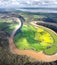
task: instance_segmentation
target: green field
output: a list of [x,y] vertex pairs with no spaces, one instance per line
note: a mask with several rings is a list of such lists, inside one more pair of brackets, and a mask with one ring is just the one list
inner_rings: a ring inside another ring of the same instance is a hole
[[[45,29],[41,27],[40,26],[36,29],[33,25],[23,25],[22,29],[21,29],[21,32],[19,33],[15,36],[14,41],[17,48],[22,50],[34,50],[34,51],[44,51],[44,53],[46,53],[46,54],[53,54],[57,52],[57,48],[56,47],[57,47],[57,40],[56,39],[57,39],[57,36],[52,32],[50,30]],[[51,33],[50,32],[51,32]],[[54,47],[55,47],[55,48]],[[54,49],[53,49],[54,48]]]
[[[48,30],[49,34],[50,33],[54,40],[53,46],[52,47],[45,50],[44,52],[47,54],[55,54],[57,51],[57,37],[53,32]],[[46,30],[47,30],[47,29],[46,28]]]
[[[34,26],[29,24],[30,25],[25,24],[27,25],[24,24],[22,27],[21,32],[20,32],[17,34],[16,35],[14,39],[15,44],[18,49],[25,50],[30,50],[39,51],[37,52],[42,51],[46,54],[55,54],[57,51],[57,36],[51,31],[46,28],[44,28],[40,26],[36,29]],[[12,32],[16,27],[17,25],[18,27],[18,22],[13,20],[9,18],[10,19],[7,18],[3,19],[5,18],[2,19],[1,17],[0,22],[0,30],[3,30],[8,33],[11,34]],[[20,14],[23,18],[24,16],[25,22],[25,23],[29,23],[28,22],[33,20],[36,19],[36,20],[41,19],[42,21],[43,18],[47,18],[46,17],[42,15],[38,15],[34,14],[36,15],[30,14]],[[51,15],[50,14],[50,16],[51,16]]]
[[[57,36],[51,31],[45,28],[42,28],[40,25],[37,29],[32,25],[26,25],[24,24],[21,30],[21,32],[20,32],[15,36],[14,40],[15,44],[18,49],[29,50],[39,51],[37,52],[41,51],[44,51],[45,54],[55,54],[57,51]],[[18,27],[18,22],[14,21],[10,19],[6,19],[8,18],[4,19],[0,19],[0,30],[3,30],[8,33],[11,34],[12,32],[16,27],[17,25]],[[37,17],[37,16],[36,15],[36,17]]]

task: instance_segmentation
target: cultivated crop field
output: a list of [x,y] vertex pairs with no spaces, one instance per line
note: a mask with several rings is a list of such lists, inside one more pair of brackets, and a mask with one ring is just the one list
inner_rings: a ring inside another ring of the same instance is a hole
[[[21,50],[32,50],[40,52],[38,51],[44,51],[44,53],[49,54],[53,54],[57,52],[57,39],[56,41],[57,37],[54,33],[47,29],[43,28],[39,26],[38,28],[34,28],[36,27],[32,25],[26,25],[24,24],[21,30],[21,32],[20,32],[15,36],[14,41],[17,48]],[[50,34],[50,32],[51,32],[51,33]],[[54,49],[54,47],[55,47],[55,48]]]
[[[43,51],[44,53],[49,55],[49,54],[52,55],[52,54],[55,54],[57,52],[57,35],[55,33],[48,29],[47,28],[44,28],[44,26],[42,27],[40,25],[37,28],[34,25],[30,24],[30,22],[29,21],[32,21],[32,20],[37,18],[39,19],[40,18],[42,20],[42,18],[45,18],[45,16],[42,15],[27,15],[27,14],[24,14],[22,15],[25,18],[25,23],[23,22],[23,25],[22,27],[18,33],[16,32],[17,34],[15,35],[15,37],[14,37],[14,43],[15,43],[15,45],[18,49],[20,49],[20,50],[33,50],[33,51],[36,51],[36,52]],[[15,31],[16,27],[18,27],[19,26],[18,21],[15,19],[15,20],[11,18],[0,18],[0,30],[2,30],[8,33],[9,34],[11,35],[14,29]],[[31,18],[31,19],[30,18]],[[29,19],[30,19],[30,20]],[[40,21],[39,21],[40,22]],[[28,23],[29,23],[29,24]]]

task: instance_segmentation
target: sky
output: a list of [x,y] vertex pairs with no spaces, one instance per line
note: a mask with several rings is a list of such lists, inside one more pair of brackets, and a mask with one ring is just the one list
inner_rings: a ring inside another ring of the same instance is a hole
[[57,0],[0,0],[0,8],[4,8],[13,7],[54,7],[55,8],[56,7],[57,9]]

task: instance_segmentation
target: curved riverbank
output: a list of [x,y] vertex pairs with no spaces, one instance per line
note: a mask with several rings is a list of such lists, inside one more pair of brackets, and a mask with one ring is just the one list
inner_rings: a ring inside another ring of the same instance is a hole
[[[42,26],[46,27],[51,29],[57,33],[57,24],[55,23],[46,22],[42,21],[36,21],[36,24]],[[34,22],[35,22],[35,21],[34,20]]]
[[[57,53],[53,55],[46,55],[42,52],[44,51],[38,52],[37,52],[30,50],[21,50],[17,49],[14,43],[14,36],[17,31],[21,26],[22,23],[21,23],[20,19],[16,18],[18,19],[16,19],[19,24],[19,26],[17,26],[15,30],[14,29],[9,39],[9,41],[10,51],[15,54],[24,55],[26,55],[36,60],[43,62],[51,62],[57,60]],[[35,24],[35,23],[31,23],[37,27],[38,25]],[[54,33],[56,34],[57,37],[57,34],[53,31],[50,29],[48,30],[50,30]],[[47,29],[48,29],[48,28],[47,27]]]

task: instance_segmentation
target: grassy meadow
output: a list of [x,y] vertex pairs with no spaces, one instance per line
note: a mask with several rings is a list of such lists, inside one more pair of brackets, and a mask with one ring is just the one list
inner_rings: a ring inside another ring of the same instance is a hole
[[[46,54],[54,54],[55,52],[57,52],[56,50],[57,50],[57,48],[56,47],[57,47],[57,41],[56,40],[57,39],[57,36],[54,33],[47,29],[45,29],[39,26],[37,29],[33,25],[23,25],[23,27],[22,27],[21,32],[17,34],[14,39],[14,41],[17,48],[21,50],[34,50],[34,51],[38,51],[39,52],[39,51],[44,51]],[[51,32],[51,33],[50,32]],[[55,46],[56,46],[56,47]],[[54,47],[55,47],[55,48]],[[54,48],[54,49],[53,49]]]

